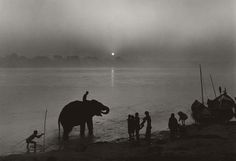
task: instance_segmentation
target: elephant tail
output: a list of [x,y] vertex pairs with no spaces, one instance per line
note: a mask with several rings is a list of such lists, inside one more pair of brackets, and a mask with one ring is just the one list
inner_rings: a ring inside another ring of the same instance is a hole
[[59,131],[58,135],[58,139],[60,142],[60,119],[58,119],[58,131],[59,129],[58,133]]

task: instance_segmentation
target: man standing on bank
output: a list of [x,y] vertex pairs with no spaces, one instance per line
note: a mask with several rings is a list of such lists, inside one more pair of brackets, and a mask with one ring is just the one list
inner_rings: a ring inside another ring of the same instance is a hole
[[170,130],[170,137],[171,139],[175,139],[177,135],[178,127],[179,127],[177,119],[175,117],[174,113],[172,113],[170,118],[169,119],[168,126]]

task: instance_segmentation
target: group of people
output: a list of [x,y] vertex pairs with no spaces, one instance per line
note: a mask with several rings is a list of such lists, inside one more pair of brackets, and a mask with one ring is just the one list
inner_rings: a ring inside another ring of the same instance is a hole
[[148,141],[150,141],[151,137],[151,118],[148,111],[145,111],[145,116],[140,124],[140,120],[139,113],[135,113],[134,117],[133,115],[128,115],[127,124],[128,122],[128,130],[129,138],[130,142],[131,140],[135,140],[135,137],[138,142],[140,137],[139,131],[143,128],[145,123],[147,123],[146,126],[145,139]]
[[183,131],[185,124],[185,122],[188,118],[187,114],[184,113],[180,111],[179,113],[178,111],[180,125],[178,122],[176,118],[174,113],[172,113],[170,118],[169,119],[168,126],[170,130],[170,137],[171,139],[175,139],[177,136],[178,132],[182,130]]
[[[145,138],[148,142],[149,141],[151,140],[151,128],[152,130],[151,122],[151,118],[148,111],[145,111],[145,116],[140,124],[140,120],[139,113],[136,112],[135,115],[128,115],[127,124],[128,122],[128,129],[129,139],[130,141],[133,140],[139,141],[140,137],[139,131],[143,128],[145,123],[146,123],[146,127]],[[185,120],[187,120],[188,116],[184,113],[180,111],[179,113],[178,111],[180,126],[176,118],[174,113],[172,113],[170,118],[169,119],[168,128],[169,126],[170,132],[170,136],[171,138],[175,138],[180,128],[185,126]],[[45,135],[43,133],[39,135],[37,130],[35,130],[32,135],[29,136],[26,140],[27,146],[27,150],[30,151],[29,144],[33,144],[34,146],[34,151],[36,151],[36,142],[32,140],[36,139],[34,138],[39,138],[43,135]],[[87,96],[89,93],[87,90],[86,92],[83,96],[83,102],[86,102],[87,100]]]

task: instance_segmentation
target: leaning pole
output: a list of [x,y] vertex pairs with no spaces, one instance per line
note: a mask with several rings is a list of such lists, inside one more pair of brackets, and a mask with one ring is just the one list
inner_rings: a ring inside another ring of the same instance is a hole
[[217,97],[214,84],[213,80],[211,75],[210,74],[210,78],[212,86],[214,93],[215,97]]
[[46,138],[46,126],[47,112],[47,108],[45,112],[44,123],[44,131],[43,144],[43,152],[45,152],[45,148]]

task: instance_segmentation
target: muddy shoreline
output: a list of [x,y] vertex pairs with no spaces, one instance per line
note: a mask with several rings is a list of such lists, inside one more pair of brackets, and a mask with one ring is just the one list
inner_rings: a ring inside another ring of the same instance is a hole
[[129,161],[148,161],[157,160],[161,161],[180,160],[189,160],[214,161],[218,160],[225,161],[231,161],[236,159],[236,122],[231,122],[227,124],[214,124],[200,127],[195,125],[190,125],[186,126],[186,136],[173,140],[169,140],[169,131],[162,131],[158,133],[153,133],[151,144],[144,140],[142,135],[141,143],[127,141],[127,138],[122,138],[109,142],[101,142],[91,143],[91,139],[85,139],[82,141],[78,139],[72,140],[65,144],[60,149],[42,153],[32,154],[34,153],[26,154],[21,154],[4,156],[0,157],[0,161],[74,161],[78,160],[85,161],[122,161],[120,160]]

